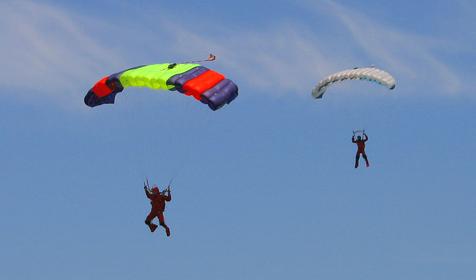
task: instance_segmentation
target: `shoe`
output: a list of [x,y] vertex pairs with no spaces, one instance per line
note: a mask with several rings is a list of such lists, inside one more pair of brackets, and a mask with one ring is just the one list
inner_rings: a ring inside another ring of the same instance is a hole
[[166,235],[169,237],[171,233],[170,234],[170,229],[168,228],[166,228]]
[[152,233],[153,232],[157,229],[158,226],[154,224],[150,224],[149,227]]

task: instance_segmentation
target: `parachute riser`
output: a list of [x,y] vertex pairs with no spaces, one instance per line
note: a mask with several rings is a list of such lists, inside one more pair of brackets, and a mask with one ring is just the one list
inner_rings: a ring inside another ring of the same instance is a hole
[[361,129],[363,130],[353,130],[353,134],[354,138],[356,136],[363,136],[364,133],[365,135],[365,129]]

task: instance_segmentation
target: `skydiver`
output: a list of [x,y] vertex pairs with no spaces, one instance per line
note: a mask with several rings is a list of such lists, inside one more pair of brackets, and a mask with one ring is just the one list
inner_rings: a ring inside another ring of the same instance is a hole
[[352,137],[352,143],[355,143],[357,146],[357,151],[355,159],[355,167],[356,169],[359,165],[359,161],[361,153],[366,163],[366,167],[369,167],[369,162],[367,156],[365,152],[365,143],[368,139],[368,137],[364,130],[364,132],[362,133],[365,138],[366,139],[362,139],[361,135],[357,136],[357,141],[355,138],[355,132],[354,135]]
[[[150,201],[151,205],[152,205],[151,210],[147,217],[146,216],[145,224],[149,226],[151,232],[154,232],[158,226],[151,221],[156,217],[159,219],[159,223],[165,230],[167,236],[170,236],[170,231],[169,227],[165,223],[164,213],[166,202],[171,202],[171,192],[169,186],[165,191],[161,192],[160,191],[157,185],[154,185],[150,191],[144,183],[144,190],[147,197]],[[167,195],[164,194],[167,193]]]

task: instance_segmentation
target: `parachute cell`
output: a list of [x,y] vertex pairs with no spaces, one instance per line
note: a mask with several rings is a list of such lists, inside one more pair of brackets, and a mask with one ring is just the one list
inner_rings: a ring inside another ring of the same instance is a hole
[[225,76],[198,64],[187,63],[177,64],[164,63],[160,64],[145,65],[132,68],[107,76],[98,81],[88,92],[84,99],[86,105],[93,107],[104,104],[114,104],[116,94],[128,87],[145,87],[153,89],[158,89],[176,91],[186,95],[191,96],[209,106],[212,110],[216,110],[229,103],[235,99],[238,95],[238,88],[232,81],[225,78]]
[[312,91],[312,96],[315,98],[322,98],[328,87],[334,83],[339,82],[350,79],[353,80],[357,79],[360,80],[366,80],[380,84],[385,86],[391,90],[395,88],[396,83],[394,78],[388,73],[380,69],[373,67],[366,67],[364,68],[357,68],[343,71],[335,73],[331,75],[320,81]]

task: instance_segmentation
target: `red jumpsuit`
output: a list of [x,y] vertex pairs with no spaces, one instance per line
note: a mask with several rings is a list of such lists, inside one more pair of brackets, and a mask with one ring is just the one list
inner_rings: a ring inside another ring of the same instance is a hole
[[153,189],[151,194],[148,190],[145,190],[146,196],[150,199],[152,207],[150,212],[146,218],[145,222],[153,233],[158,226],[151,222],[156,216],[159,220],[159,223],[166,231],[167,236],[170,236],[170,231],[169,227],[165,223],[164,214],[165,206],[166,202],[171,202],[171,195],[169,191],[167,195],[161,194],[158,189]]
[[365,134],[364,133],[365,139],[357,140],[355,140],[355,136],[352,137],[352,142],[356,144],[357,144],[357,151],[355,161],[355,168],[357,168],[359,164],[360,155],[362,154],[363,157],[366,162],[366,166],[369,167],[369,162],[367,156],[365,152],[365,143],[368,139],[368,136]]

